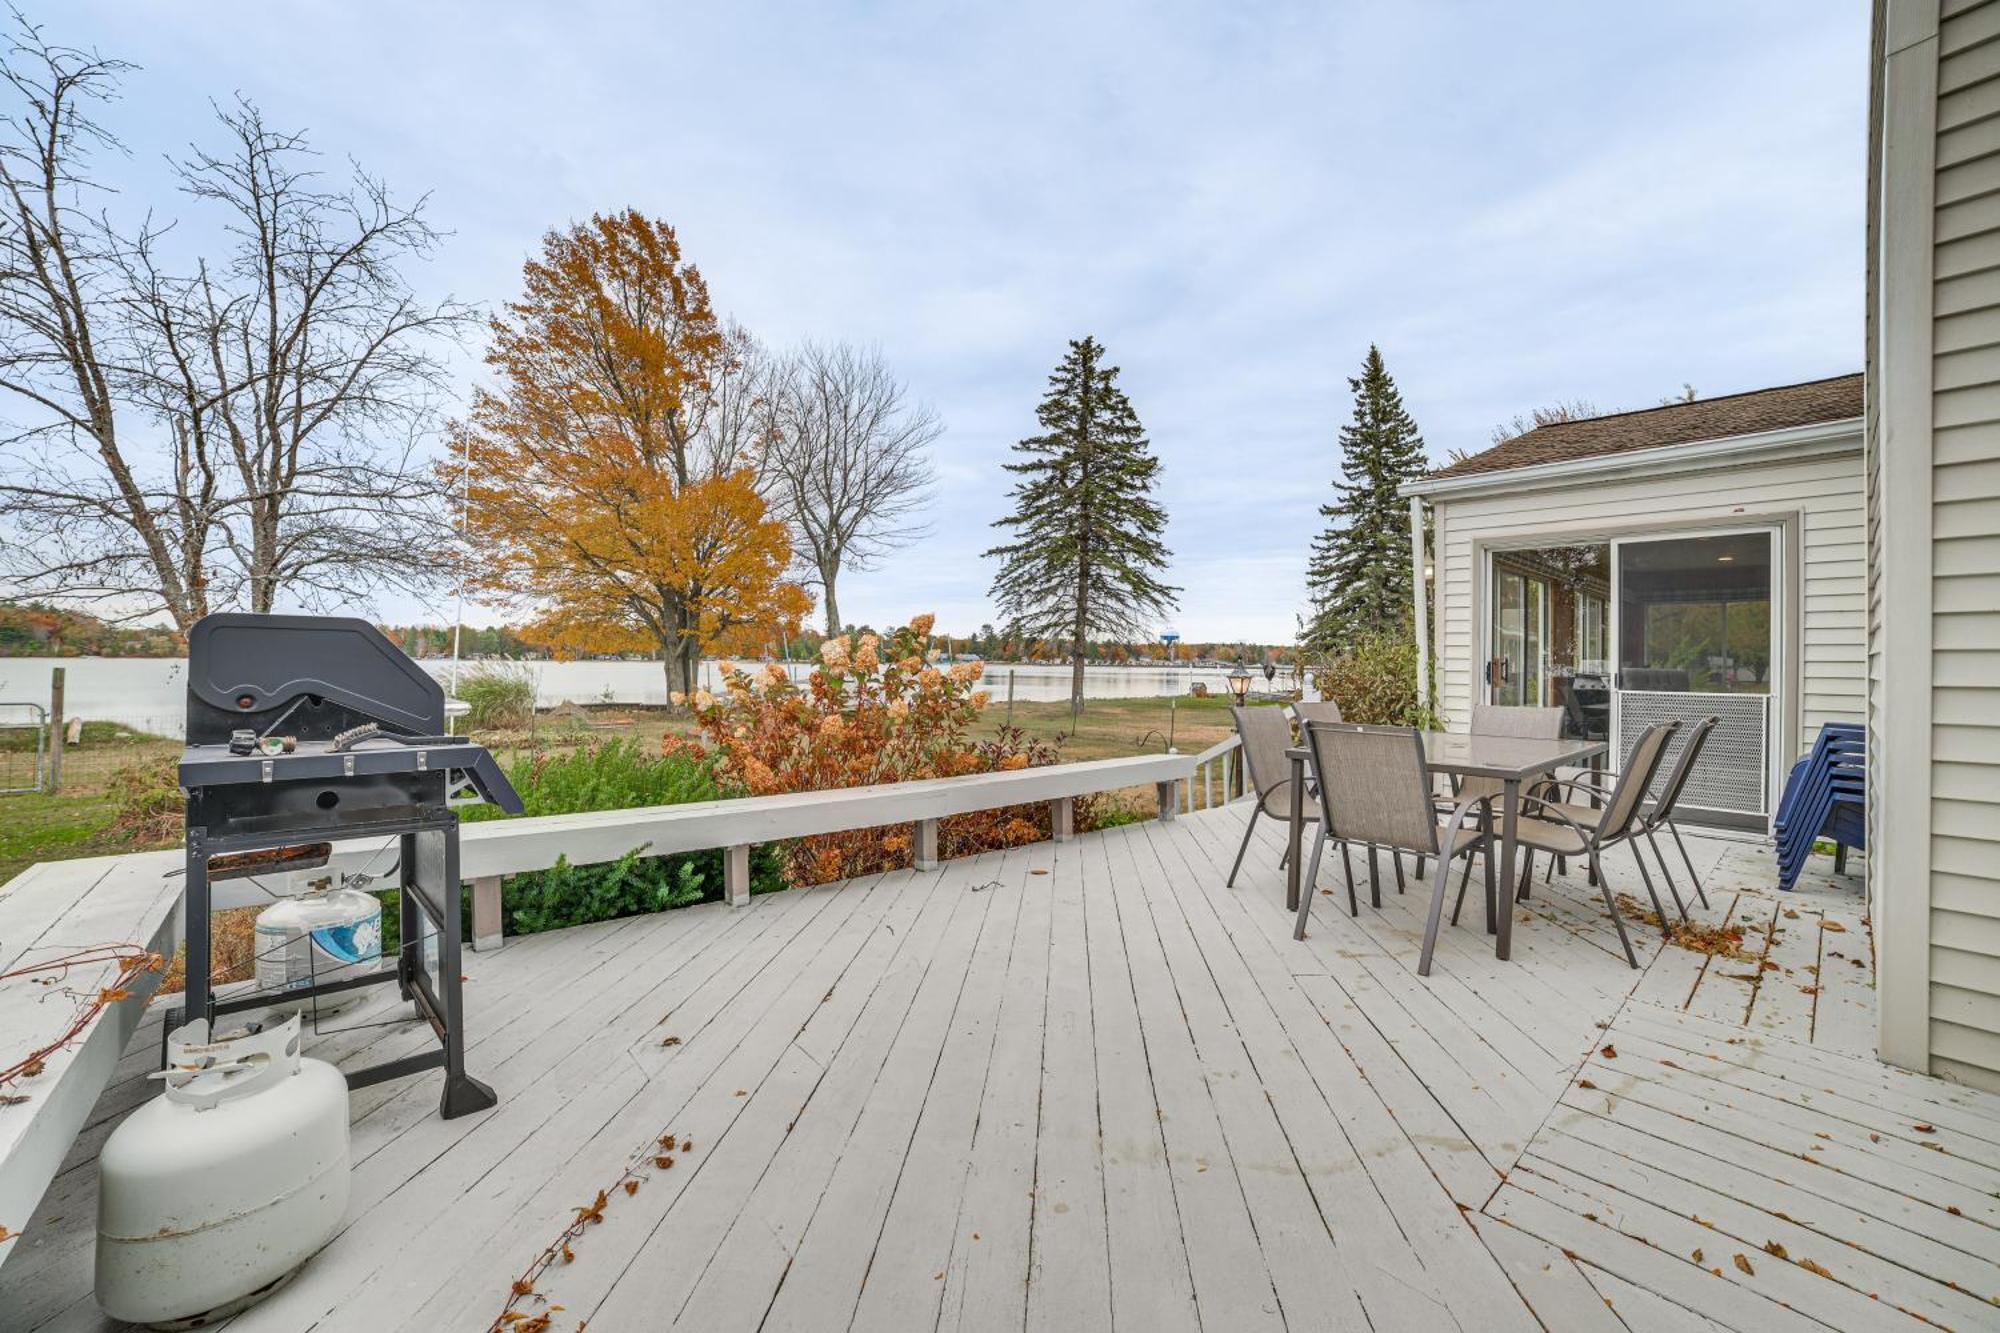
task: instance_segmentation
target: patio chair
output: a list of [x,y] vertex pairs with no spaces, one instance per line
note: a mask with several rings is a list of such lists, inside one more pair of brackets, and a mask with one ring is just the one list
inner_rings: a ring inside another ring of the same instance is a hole
[[[1699,902],[1706,909],[1710,903],[1674,820],[1677,803],[1711,733],[1720,725],[1720,716],[1712,715],[1695,724],[1676,752],[1659,793],[1639,817],[1639,830],[1654,853],[1671,896],[1684,921],[1689,916],[1655,834],[1661,829],[1668,831],[1683,860]],[[1551,783],[1552,788],[1587,791],[1601,800],[1613,775],[1591,772],[1580,778]],[[1559,802],[1560,807],[1573,816],[1580,812],[1595,816],[1594,809]]]
[[[1339,704],[1335,700],[1312,701],[1301,700],[1291,705],[1291,710],[1300,728],[1302,745],[1304,742],[1304,727],[1313,722],[1345,722]],[[1373,848],[1370,852],[1371,897],[1379,907],[1379,870]],[[1391,853],[1399,893],[1404,892],[1405,882],[1400,853]],[[1420,878],[1424,874],[1425,859],[1420,856],[1416,858],[1415,873]],[[1317,786],[1309,780],[1308,799],[1317,799]],[[1352,869],[1344,865],[1343,870],[1351,879]]]
[[[1601,809],[1561,804],[1524,792],[1521,801],[1523,815],[1517,822],[1516,843],[1526,849],[1528,874],[1532,875],[1532,859],[1537,850],[1553,855],[1586,857],[1631,967],[1639,965],[1601,865],[1601,850],[1622,840],[1630,843],[1644,883],[1664,930],[1671,927],[1635,840],[1642,831],[1641,807],[1665,756],[1666,746],[1681,723],[1670,720],[1650,725],[1632,747],[1625,767]],[[1430,912],[1418,974],[1427,975],[1442,906],[1443,884],[1441,879]],[[1451,918],[1455,925],[1464,902],[1463,884]]]
[[1291,705],[1292,714],[1301,728],[1312,722],[1344,722],[1338,702],[1333,700],[1315,701],[1300,700]]
[[[1281,821],[1289,822],[1290,763],[1285,752],[1293,745],[1291,723],[1281,708],[1232,705],[1230,710],[1241,742],[1241,755],[1245,773],[1255,794],[1255,803],[1226,884],[1232,888],[1260,816],[1267,815]],[[1318,816],[1309,802],[1304,808],[1304,818],[1317,822]]]
[[[1475,705],[1469,729],[1470,734],[1535,739],[1560,739],[1566,718],[1563,708],[1508,705]],[[1440,802],[1440,814],[1447,813],[1458,802],[1470,798],[1489,798],[1496,802],[1504,795],[1504,783],[1497,779],[1470,777],[1457,780],[1452,800]],[[1461,903],[1470,872],[1469,863],[1461,880],[1459,895]]]
[[[1307,742],[1319,777],[1320,831],[1300,896],[1294,938],[1303,940],[1314,893],[1320,853],[1326,842],[1367,845],[1372,855],[1377,847],[1436,859],[1438,892],[1442,894],[1452,860],[1484,849],[1487,854],[1487,883],[1493,883],[1491,848],[1483,827],[1467,827],[1465,813],[1487,799],[1471,798],[1457,809],[1446,830],[1442,831],[1432,804],[1433,776],[1425,758],[1422,738],[1415,728],[1378,727],[1314,721],[1306,726]],[[1358,917],[1358,901],[1351,871],[1347,879],[1350,913]],[[1380,907],[1379,884],[1373,894],[1374,905]]]

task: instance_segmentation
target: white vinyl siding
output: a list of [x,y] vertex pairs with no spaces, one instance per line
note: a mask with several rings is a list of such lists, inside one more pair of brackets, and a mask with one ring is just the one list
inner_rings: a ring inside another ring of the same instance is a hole
[[1937,28],[1936,195],[1938,222],[1934,243],[1930,578],[1932,588],[1930,970],[1930,1035],[1933,1071],[2000,1088],[2000,2],[1946,4]]
[[1784,552],[1785,562],[1799,562],[1782,586],[1800,589],[1798,642],[1788,669],[1802,730],[1795,743],[1807,747],[1823,721],[1860,721],[1865,709],[1866,535],[1858,424],[1849,447],[1793,459],[1644,470],[1640,475],[1579,478],[1560,486],[1514,487],[1475,495],[1439,495],[1433,499],[1437,580],[1436,637],[1441,710],[1449,727],[1463,729],[1474,703],[1487,650],[1478,616],[1481,551],[1683,528],[1694,523],[1727,526],[1794,520],[1801,550]]

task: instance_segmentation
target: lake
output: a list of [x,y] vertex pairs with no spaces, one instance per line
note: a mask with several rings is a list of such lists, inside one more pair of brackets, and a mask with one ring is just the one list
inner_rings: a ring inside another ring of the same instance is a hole
[[[6,704],[48,704],[51,667],[66,668],[66,714],[95,721],[111,721],[154,734],[179,737],[185,721],[186,659],[0,657],[0,721],[17,722],[24,714]],[[542,661],[507,664],[461,664],[460,671],[500,665],[529,674],[536,682],[538,705],[613,703],[664,705],[668,699],[662,665],[644,661]],[[1220,669],[1094,666],[1086,668],[1085,695],[1091,698],[1139,698],[1186,694],[1191,682],[1202,682],[1213,693],[1227,694],[1227,671]],[[1071,673],[1067,666],[990,664],[981,685],[990,691],[995,705],[1005,704],[1011,679],[1015,699],[1026,701],[1067,700]],[[423,660],[420,664],[448,686],[453,666],[448,660]],[[718,689],[717,661],[703,662],[703,683]],[[792,671],[802,677],[807,666],[795,662]]]

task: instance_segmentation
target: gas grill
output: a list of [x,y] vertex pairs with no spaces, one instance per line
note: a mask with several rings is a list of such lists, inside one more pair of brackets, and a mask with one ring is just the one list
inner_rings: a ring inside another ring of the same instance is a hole
[[372,985],[395,984],[437,1036],[437,1048],[346,1074],[353,1088],[442,1066],[446,1073],[440,1112],[445,1119],[493,1106],[496,1095],[464,1070],[460,976],[462,931],[458,822],[451,798],[474,795],[516,814],[522,803],[489,752],[464,737],[445,735],[444,693],[438,683],[363,619],[219,613],[200,620],[190,632],[186,746],[178,774],[186,796],[186,988],[182,1012],[169,1025],[205,1018],[267,1007],[274,997],[263,993],[217,999],[210,987],[212,882],[324,867],[341,841],[377,840],[385,863],[394,847],[393,869],[354,880],[392,879],[400,894],[402,940],[393,969],[285,989],[287,1002]]

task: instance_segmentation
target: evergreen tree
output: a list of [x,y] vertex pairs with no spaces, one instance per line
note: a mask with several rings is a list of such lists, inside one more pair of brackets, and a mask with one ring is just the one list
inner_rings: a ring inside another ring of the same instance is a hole
[[1072,713],[1083,706],[1085,646],[1090,635],[1149,638],[1159,619],[1174,607],[1179,589],[1158,581],[1170,555],[1162,542],[1166,513],[1151,497],[1159,469],[1136,413],[1117,384],[1118,368],[1104,365],[1104,346],[1088,337],[1071,342],[1036,413],[1043,432],[1014,446],[1022,460],[1004,465],[1019,478],[1011,493],[1016,510],[994,525],[1011,530],[1012,540],[985,553],[1003,559],[991,589],[1013,636],[1048,640],[1068,648],[1073,666]]
[[1327,525],[1312,544],[1307,573],[1312,609],[1302,628],[1305,646],[1312,652],[1334,652],[1359,633],[1396,629],[1406,621],[1413,599],[1411,548],[1407,500],[1397,494],[1401,484],[1426,472],[1425,445],[1376,346],[1371,343],[1360,377],[1348,380],[1354,396],[1353,420],[1340,431],[1342,477],[1334,482],[1338,499],[1319,510]]

